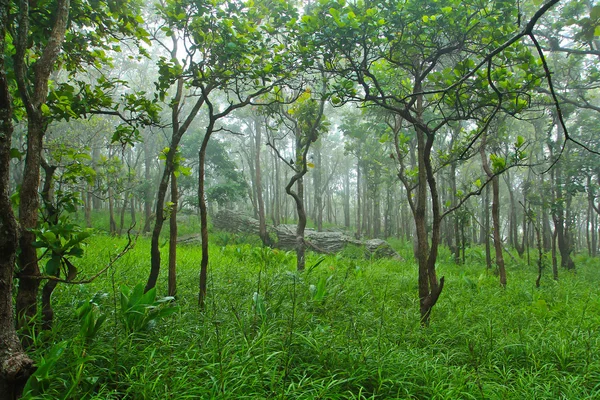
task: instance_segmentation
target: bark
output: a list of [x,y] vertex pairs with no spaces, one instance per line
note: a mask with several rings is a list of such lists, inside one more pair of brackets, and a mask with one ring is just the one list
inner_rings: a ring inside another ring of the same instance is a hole
[[88,189],[86,194],[85,197],[85,201],[84,210],[86,226],[87,228],[91,228],[92,224],[91,219],[92,201],[92,194],[91,189],[92,191],[91,185],[87,184]]
[[152,157],[147,140],[143,140],[144,162],[144,176],[145,180],[144,195],[144,226],[142,231],[145,233],[150,232],[152,220],[152,209],[153,197],[151,181],[151,169]]
[[313,148],[313,155],[314,153],[316,167],[312,170],[313,178],[314,203],[313,216],[317,229],[320,233],[323,229],[323,200],[322,177],[322,167],[323,169],[322,161],[321,146],[320,142],[315,144]]
[[201,247],[202,251],[200,269],[198,302],[200,310],[204,310],[207,291],[207,276],[209,256],[208,247],[208,229],[207,208],[204,185],[205,183],[205,160],[206,150],[212,133],[214,128],[215,120],[212,114],[212,106],[209,102],[210,118],[199,152],[199,171],[198,192],[201,226]]
[[[506,182],[508,189],[510,201],[510,207],[509,230],[509,235],[511,244],[516,250],[520,257],[522,258],[524,254],[524,243],[519,243],[518,231],[517,212],[517,205],[515,201],[513,188],[509,172],[505,173]],[[525,239],[525,233],[524,231],[523,242]]]
[[372,218],[373,226],[373,237],[378,238],[381,236],[381,211],[380,180],[381,172],[377,166],[374,171],[373,194],[372,192],[373,210]]
[[344,225],[346,229],[350,229],[350,176],[349,169],[347,169],[344,178],[344,201],[343,205],[344,213]]
[[[454,236],[453,244],[451,247],[451,251],[454,257],[456,264],[460,264],[461,261],[460,256],[459,233],[459,218],[457,212],[452,217],[453,238]],[[452,207],[455,207],[457,203],[457,199],[456,168],[456,164],[454,161],[450,166],[450,182]]]
[[358,158],[356,167],[357,179],[357,185],[356,183],[357,189],[356,191],[357,195],[356,220],[356,237],[358,240],[361,236],[361,210],[362,212],[361,205],[361,184],[362,186],[361,177],[361,169],[360,165],[362,164]]
[[254,121],[255,140],[254,147],[255,147],[254,170],[255,176],[256,198],[258,209],[258,218],[260,226],[259,231],[259,235],[264,246],[270,246],[270,242],[266,227],[265,206],[263,196],[262,178],[260,161],[262,140],[262,128],[257,117]]
[[114,191],[112,187],[113,186],[109,184],[108,192],[109,210],[109,233],[112,235],[116,234],[117,232],[116,222],[114,216]]
[[272,159],[273,163],[275,172],[274,185],[274,215],[273,222],[276,226],[281,224],[281,198],[279,182],[280,182],[280,169],[279,164],[273,157]]
[[[59,213],[53,202],[53,178],[57,167],[48,165],[42,158],[41,163],[45,173],[45,177],[41,195],[44,205],[44,212],[46,220],[52,225],[58,224]],[[42,328],[45,330],[50,330],[52,326],[54,314],[51,302],[51,296],[57,285],[58,281],[49,280],[44,285],[42,291]],[[59,277],[59,271],[54,275]]]
[[485,189],[484,202],[483,200],[484,216],[484,225],[483,223],[485,234],[484,240],[485,242],[486,266],[487,270],[491,269],[492,263],[491,255],[490,232],[490,213],[489,206],[490,188],[488,184]]
[[171,199],[172,205],[170,219],[169,246],[168,284],[168,296],[175,296],[177,288],[176,281],[177,246],[177,232],[178,228],[177,223],[178,197],[178,193],[177,178],[174,172],[171,175]]
[[[12,208],[9,195],[10,177],[10,152],[13,132],[12,117],[12,100],[10,96],[10,87],[6,76],[5,57],[0,57],[0,255],[0,319],[0,400],[11,400],[19,397],[28,378],[35,369],[32,361],[24,351],[16,333],[13,309],[13,282],[18,241],[18,226]],[[11,2],[4,0],[0,0],[0,54],[5,54],[5,36],[7,31],[8,17]]]
[[498,268],[501,286],[505,287],[507,282],[506,277],[506,273],[503,255],[502,242],[500,234],[499,200],[499,181],[498,176],[495,176],[489,165],[488,159],[485,151],[486,145],[487,133],[482,134],[482,143],[480,148],[480,152],[483,168],[488,177],[492,180],[492,212],[493,234],[493,239],[495,251],[496,264]]

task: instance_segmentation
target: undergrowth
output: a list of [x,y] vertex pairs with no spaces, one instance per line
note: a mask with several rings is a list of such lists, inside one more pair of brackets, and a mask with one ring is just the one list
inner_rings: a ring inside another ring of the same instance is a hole
[[[88,285],[59,285],[54,296],[56,322],[53,331],[42,334],[30,331],[35,343],[32,354],[48,371],[41,388],[31,392],[29,398],[148,399],[515,399],[600,399],[600,299],[597,294],[599,260],[582,258],[576,275],[562,270],[559,282],[554,282],[547,270],[540,288],[535,288],[536,267],[517,261],[508,266],[508,287],[502,290],[494,273],[486,270],[477,248],[467,254],[467,265],[453,265],[451,254],[440,253],[439,276],[446,276],[446,287],[432,314],[431,327],[421,328],[418,321],[417,270],[410,255],[411,245],[397,244],[406,261],[361,259],[357,257],[309,255],[305,273],[294,272],[295,254],[241,244],[214,245],[210,247],[209,296],[204,313],[197,309],[198,273],[201,253],[197,246],[183,246],[178,249],[178,294],[172,304],[176,308],[145,329],[135,330],[125,323],[119,299],[124,287],[132,288],[146,280],[149,264],[149,243],[143,239],[105,275]],[[93,238],[80,268],[90,273],[101,269],[122,242],[118,239],[100,236]],[[76,310],[93,299],[94,312],[106,318],[92,338],[82,336]],[[157,293],[166,294],[166,267],[162,268]],[[50,362],[56,349],[63,351]]]

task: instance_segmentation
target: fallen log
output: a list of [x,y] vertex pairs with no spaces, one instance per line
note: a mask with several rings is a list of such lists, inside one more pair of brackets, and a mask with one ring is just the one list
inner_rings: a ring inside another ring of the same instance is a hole
[[[385,241],[381,239],[372,239],[364,241],[357,240],[339,231],[318,232],[311,229],[306,229],[304,239],[307,248],[319,253],[326,254],[338,253],[349,247],[356,247],[363,250],[366,257],[387,258],[394,258],[401,259],[400,255]],[[213,226],[217,229],[234,233],[259,234],[259,224],[257,220],[237,211],[229,210],[221,210],[212,218]],[[267,230],[276,248],[287,250],[294,250],[296,242],[296,225],[284,225],[274,226],[268,225]]]

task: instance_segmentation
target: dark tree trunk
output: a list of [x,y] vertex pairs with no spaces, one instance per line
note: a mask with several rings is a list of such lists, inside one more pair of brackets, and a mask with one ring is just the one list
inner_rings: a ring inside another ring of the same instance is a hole
[[92,191],[91,193],[92,187],[88,183],[88,189],[85,197],[86,197],[85,201],[84,210],[86,226],[87,228],[91,228],[92,226],[91,214],[92,206]]
[[[13,276],[15,269],[16,253],[18,245],[18,226],[14,216],[9,195],[10,185],[10,154],[13,131],[12,118],[12,100],[10,96],[11,90],[6,76],[5,59],[3,56],[0,60],[0,233],[0,279],[0,400],[11,400],[19,397],[28,378],[35,369],[33,362],[23,350],[15,329],[13,302]],[[6,54],[5,45],[5,39],[11,2],[4,0],[0,0],[0,54]]]
[[[45,177],[41,195],[44,205],[43,210],[45,215],[45,219],[52,225],[57,225],[59,218],[59,211],[55,206],[53,199],[53,178],[57,167],[48,165],[44,159],[42,159],[41,163],[45,173]],[[57,281],[49,280],[44,285],[42,291],[42,328],[45,330],[50,330],[52,326],[54,314],[51,302],[51,296],[57,285]],[[59,271],[54,276],[59,277]]]
[[280,181],[280,170],[279,163],[272,157],[272,161],[274,165],[275,176],[274,181],[274,215],[273,222],[275,226],[281,225],[281,206]]
[[[454,239],[451,248],[456,264],[460,264],[461,261],[460,256],[460,252],[459,219],[458,213],[455,212],[452,218],[453,235]],[[456,168],[456,164],[454,161],[450,166],[450,183],[452,207],[456,207],[457,201]]]
[[108,191],[109,213],[109,231],[111,235],[116,234],[117,232],[116,222],[114,216],[114,191],[112,187],[113,186],[109,186]]
[[144,226],[142,231],[146,233],[150,232],[152,223],[152,208],[153,200],[151,172],[152,155],[148,144],[146,139],[143,141],[144,161],[144,177],[145,181],[144,192]]
[[317,230],[317,231],[321,232],[323,229],[323,204],[322,171],[323,166],[322,162],[321,145],[319,141],[313,148],[315,159],[316,166],[313,169],[314,207],[313,214]]
[[119,224],[118,233],[119,237],[122,234],[125,223],[125,216],[127,208],[127,204],[130,196],[129,192],[124,192],[124,197],[122,202],[122,206],[120,211]]
[[492,184],[492,211],[493,233],[493,238],[496,262],[500,279],[500,283],[502,287],[505,287],[507,282],[503,255],[502,242],[500,234],[499,200],[499,181],[498,176],[495,176],[489,165],[485,150],[486,145],[487,133],[482,134],[482,143],[480,149],[481,158],[483,167],[487,175],[491,180]]
[[350,229],[350,176],[349,169],[347,169],[344,178],[344,201],[343,205],[344,213],[344,225],[346,229]]
[[264,246],[269,246],[271,245],[267,231],[266,226],[265,206],[263,196],[263,191],[261,167],[261,161],[260,161],[262,141],[262,128],[257,117],[254,121],[255,141],[254,145],[255,149],[255,156],[254,161],[255,165],[254,169],[255,177],[256,197],[258,212],[258,218],[260,226],[259,231],[259,235]]
[[361,176],[360,159],[358,159],[356,167],[357,177],[357,182],[356,186],[357,186],[356,194],[357,199],[356,216],[356,237],[358,240],[361,236],[361,214],[362,210],[361,205],[361,191],[362,187]]
[[488,184],[485,189],[484,201],[483,202],[484,216],[484,220],[483,224],[485,233],[484,239],[485,243],[486,267],[488,270],[491,269],[492,263],[491,255],[490,232],[490,213],[489,206],[490,188]]
[[373,228],[373,237],[378,238],[381,236],[381,207],[380,184],[380,171],[377,166],[373,172],[374,177],[372,198],[373,204],[372,222]]
[[168,296],[175,296],[177,288],[176,281],[177,245],[177,233],[178,229],[177,222],[178,200],[178,193],[177,178],[174,172],[171,175],[171,199],[172,205],[170,217],[169,248],[168,284]]
[[[512,182],[510,178],[510,173],[506,172],[504,175],[506,179],[506,182],[508,189],[510,201],[509,235],[510,239],[510,243],[516,250],[520,257],[524,257],[524,247],[523,243],[519,243],[518,229],[517,214],[517,205],[514,196],[514,191],[512,186]],[[523,242],[525,239],[525,231],[523,237]]]

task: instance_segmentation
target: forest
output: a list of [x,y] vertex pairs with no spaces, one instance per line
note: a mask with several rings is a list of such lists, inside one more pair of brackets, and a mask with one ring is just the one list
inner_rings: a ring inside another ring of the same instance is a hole
[[600,3],[593,0],[179,0],[0,0],[0,399],[600,399],[600,123]]

